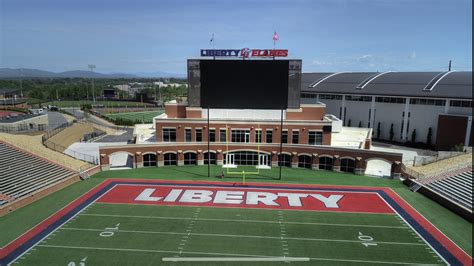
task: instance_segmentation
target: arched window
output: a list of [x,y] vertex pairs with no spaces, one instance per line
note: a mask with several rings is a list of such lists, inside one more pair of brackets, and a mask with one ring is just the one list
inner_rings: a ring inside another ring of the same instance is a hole
[[143,157],[143,166],[146,167],[156,167],[157,165],[157,161],[156,154],[145,154]]
[[344,172],[349,172],[354,173],[355,171],[355,160],[348,158],[343,158],[345,159],[341,159],[341,163],[340,170]]
[[333,159],[330,157],[320,157],[319,160],[319,169],[326,170],[332,170],[333,168]]
[[205,152],[204,155],[204,164],[207,165],[209,160],[209,154],[210,156],[210,164],[216,164],[217,162],[216,160],[217,156],[216,158],[216,153],[212,152]]
[[184,153],[184,165],[196,165],[197,163],[197,157],[196,153],[190,152],[186,153]]
[[164,165],[166,166],[173,165],[177,165],[177,155],[174,153],[168,153],[164,154]]
[[306,168],[311,169],[312,167],[312,160],[311,156],[305,155],[302,155],[298,156],[298,167],[301,168]]
[[287,154],[280,154],[279,163],[278,165],[280,166],[291,167],[291,156]]

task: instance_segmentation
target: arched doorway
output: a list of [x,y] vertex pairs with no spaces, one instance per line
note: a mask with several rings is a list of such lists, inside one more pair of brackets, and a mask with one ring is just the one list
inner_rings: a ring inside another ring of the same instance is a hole
[[340,169],[342,172],[346,172],[353,173],[355,172],[355,160],[351,158],[342,158],[341,161]]
[[322,156],[320,157],[319,158],[319,169],[324,170],[333,170],[333,161],[332,157]]
[[279,162],[278,165],[280,166],[291,167],[291,156],[288,154],[280,154],[279,158]]
[[143,154],[143,166],[146,167],[156,167],[157,165],[157,158],[156,154],[153,153]]
[[[216,153],[211,151],[212,152],[205,152],[204,155],[204,163],[205,165],[209,164],[210,161],[210,164],[217,164],[217,158]],[[210,159],[209,157],[210,155]]]
[[177,165],[177,154],[175,153],[165,153],[164,156],[164,165],[166,166]]
[[192,152],[186,152],[188,153],[184,153],[184,165],[197,165],[197,157],[196,153]]
[[380,158],[371,158],[367,160],[366,161],[366,169],[364,174],[367,175],[379,177],[387,177],[387,178],[391,177],[391,173],[392,163],[384,159]]
[[298,167],[300,168],[304,168],[311,169],[312,167],[312,157],[307,155],[299,155],[298,158]]

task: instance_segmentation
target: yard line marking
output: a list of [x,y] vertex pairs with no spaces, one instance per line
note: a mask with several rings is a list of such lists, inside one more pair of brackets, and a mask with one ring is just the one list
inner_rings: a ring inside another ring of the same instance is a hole
[[266,257],[262,258],[254,257],[256,258],[238,257],[186,257],[182,258],[170,257],[164,257],[161,261],[168,262],[295,262],[310,261],[310,259],[306,257]]
[[[47,248],[56,248],[73,249],[96,250],[114,251],[133,252],[156,253],[166,253],[177,254],[180,253],[176,251],[156,250],[131,249],[117,248],[110,248],[75,246],[68,246],[48,245],[44,245],[40,244],[36,246]],[[355,260],[341,259],[319,258],[308,258],[311,260],[331,261],[352,262],[364,263],[387,264],[412,265],[414,264],[421,265],[434,265],[432,264],[425,264],[410,262],[412,263],[398,262],[374,261]],[[234,256],[260,258],[273,258],[279,256],[256,255],[242,254],[220,253],[196,252],[188,252],[184,251],[181,253],[186,254],[213,255],[222,256]]]
[[[303,225],[314,225],[331,226],[354,227],[380,228],[406,229],[411,227],[405,226],[394,226],[372,225],[367,225],[345,224],[319,223],[303,222],[289,222],[287,221],[282,223],[288,224]],[[109,217],[128,218],[151,219],[177,220],[190,220],[196,218],[178,217],[152,216],[144,216],[122,215],[98,214],[91,214],[81,214],[81,216]],[[203,221],[213,221],[232,222],[236,222],[259,223],[270,223],[277,224],[281,222],[277,221],[255,220],[250,220],[228,219],[222,219],[202,218],[197,219]]]
[[[247,238],[254,238],[277,239],[281,239],[281,237],[267,236],[245,235],[216,234],[200,233],[194,233],[172,232],[150,231],[143,231],[121,230],[117,230],[114,232],[121,233],[127,233],[150,234],[159,234],[182,235],[207,236],[224,237]],[[361,243],[361,241],[357,240],[329,239],[307,238],[287,237],[283,237],[284,239],[289,240],[314,241],[339,242],[357,243]],[[385,242],[377,241],[378,244],[399,245],[405,245],[424,246],[424,243],[417,243],[395,242]],[[102,232],[104,229],[98,229],[76,228],[66,228],[63,230],[78,231],[87,231]]]

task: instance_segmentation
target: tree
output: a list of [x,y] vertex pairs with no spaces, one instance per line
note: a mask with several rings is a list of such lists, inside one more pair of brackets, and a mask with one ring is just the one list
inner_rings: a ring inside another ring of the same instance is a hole
[[411,136],[411,142],[414,143],[416,142],[416,129],[414,129]]
[[430,146],[432,141],[432,129],[431,126],[428,130],[427,136],[427,140],[426,142],[428,146]]
[[382,123],[378,122],[377,129],[377,139],[380,139],[381,131],[381,124]]
[[394,125],[392,122],[390,129],[390,134],[389,132],[390,137],[390,141],[392,141],[394,136]]

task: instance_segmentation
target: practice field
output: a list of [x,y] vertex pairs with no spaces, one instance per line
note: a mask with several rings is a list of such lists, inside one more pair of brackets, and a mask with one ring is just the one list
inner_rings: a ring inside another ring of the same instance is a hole
[[344,265],[359,264],[449,264],[472,263],[472,259],[390,189],[365,187],[254,183],[243,185],[239,183],[184,181],[108,179],[4,248],[5,258],[3,264],[46,265],[153,265],[158,264],[199,265],[270,265],[287,263]]
[[104,114],[108,117],[113,119],[120,118],[126,120],[136,121],[137,120],[141,121],[144,123],[149,123],[153,122],[153,118],[163,113],[163,111],[149,111],[147,112],[132,112],[122,113]]

